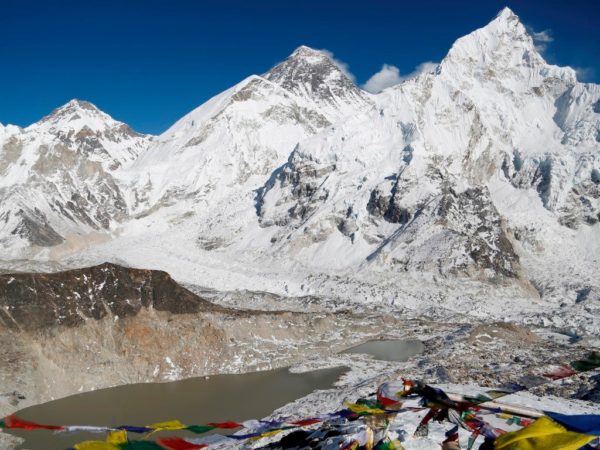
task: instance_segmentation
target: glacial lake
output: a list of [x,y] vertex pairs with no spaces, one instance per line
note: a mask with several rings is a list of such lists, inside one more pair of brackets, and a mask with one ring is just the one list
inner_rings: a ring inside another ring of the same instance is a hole
[[421,341],[415,340],[373,340],[346,350],[340,353],[351,354],[366,354],[372,356],[375,360],[390,361],[395,361],[399,362],[404,361],[423,352],[425,347]]
[[[46,424],[59,425],[96,425],[101,426],[146,425],[163,421],[177,419],[186,424],[202,425],[209,422],[236,421],[261,418],[270,414],[276,409],[316,390],[330,388],[347,369],[342,367],[295,374],[285,368],[253,373],[192,378],[174,382],[133,384],[98,390],[75,395],[23,409],[17,412],[17,417]],[[44,430],[24,431],[6,430],[27,440],[17,449],[40,450],[64,450],[83,440],[105,440],[105,434],[79,433],[55,433]],[[158,436],[198,436],[186,431],[161,432]],[[131,434],[138,438],[143,435]]]
[[[16,413],[21,418],[51,425],[89,425],[104,426],[137,425],[142,426],[163,421],[176,419],[188,425],[198,425],[229,420],[240,421],[265,417],[280,407],[319,389],[329,389],[348,368],[338,367],[302,373],[292,373],[286,368],[243,374],[219,375],[193,378],[174,382],[133,384],[98,390],[75,395],[22,409]],[[104,440],[105,434],[79,433],[55,433],[44,430],[25,431],[8,430],[9,432],[26,440],[18,449],[39,450],[64,450],[79,442],[92,439]],[[367,354],[378,360],[403,361],[422,352],[425,348],[419,340],[373,340],[346,350],[341,353],[358,354]],[[197,436],[185,431],[160,432],[160,436]],[[142,437],[133,433],[131,437]]]

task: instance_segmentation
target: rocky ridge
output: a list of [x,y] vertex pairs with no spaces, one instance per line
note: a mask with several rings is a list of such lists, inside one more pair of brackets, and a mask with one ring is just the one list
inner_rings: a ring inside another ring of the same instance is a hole
[[125,268],[117,265],[107,263],[99,266],[47,274],[29,274],[17,273],[0,275],[0,322],[9,329],[29,332],[57,326],[73,327],[85,324],[89,320],[100,320],[108,316],[116,320],[136,316],[142,309],[168,312],[174,314],[196,314],[202,312],[225,312],[224,308],[219,307],[181,287],[165,272]]

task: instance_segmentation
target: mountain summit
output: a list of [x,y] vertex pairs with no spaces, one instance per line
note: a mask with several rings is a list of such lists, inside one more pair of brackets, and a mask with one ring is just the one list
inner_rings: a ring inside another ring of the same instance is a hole
[[89,102],[72,100],[25,129],[10,127],[0,133],[0,246],[10,244],[26,255],[32,248],[53,246],[62,243],[66,234],[106,231],[111,225],[127,216],[127,206],[114,175],[116,170],[134,161],[142,151],[148,148],[150,137],[136,133],[126,124],[118,122]]
[[441,63],[441,70],[447,72],[452,79],[458,80],[462,77],[476,77],[482,80],[496,79],[505,84],[514,79],[517,83],[526,84],[533,78],[540,82],[545,78],[550,77],[559,78],[571,83],[575,82],[575,72],[569,68],[562,68],[547,64],[536,48],[532,38],[518,17],[508,8],[504,8],[489,24],[457,40]]
[[360,90],[354,83],[338,66],[326,52],[313,49],[306,46],[300,46],[285,60],[263,75],[266,79],[279,85],[298,96],[313,100],[318,106],[344,108],[347,104],[356,105],[367,101],[367,94]]
[[95,132],[123,124],[116,121],[107,114],[99,110],[96,106],[90,102],[74,99],[64,105],[54,110],[35,124],[27,128],[43,129],[44,131],[55,130],[59,128],[66,130],[80,130],[85,127]]

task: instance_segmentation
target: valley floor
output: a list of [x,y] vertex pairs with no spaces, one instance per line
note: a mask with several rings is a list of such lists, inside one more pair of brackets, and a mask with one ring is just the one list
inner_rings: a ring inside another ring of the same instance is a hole
[[[180,333],[196,320],[193,315],[138,315],[129,326],[140,332],[151,325],[157,336],[156,342],[164,340],[164,348],[138,349],[133,365],[130,355],[120,355],[118,346],[107,343],[121,336],[110,320],[87,324],[75,333],[67,330],[46,335],[48,342],[13,333],[3,334],[2,360],[7,362],[0,372],[0,384],[4,387],[0,403],[0,416],[27,406],[78,392],[126,383],[163,381],[217,373],[239,373],[292,365],[293,372],[345,365],[350,368],[333,389],[316,392],[273,413],[306,417],[320,412],[338,410],[345,400],[354,400],[374,390],[379,383],[404,377],[452,387],[452,392],[469,391],[474,387],[497,387],[503,384],[520,382],[582,357],[594,348],[593,343],[544,328],[527,328],[521,325],[475,318],[454,317],[446,321],[412,314],[405,310],[390,308],[339,309],[335,312],[325,312],[316,298],[306,297],[292,301],[296,306],[301,305],[305,312],[275,312],[241,317],[235,321],[217,313],[202,317],[203,326],[194,329],[198,341],[217,347],[219,359],[200,352],[195,360],[183,361],[177,353],[169,354],[167,350],[172,342],[189,339]],[[600,412],[600,378],[598,372],[588,372],[561,381],[546,383],[525,393],[513,396],[515,402],[535,407],[542,404],[549,409],[565,412]],[[365,355],[339,354],[341,350],[371,339],[420,339],[425,345],[425,351],[406,362],[389,362],[377,361]],[[247,297],[244,302],[264,309],[285,304],[280,297],[262,293],[222,293],[193,288],[213,301],[229,306],[236,304],[241,297]],[[73,354],[84,351],[76,345],[77,341],[98,339],[103,334],[103,348],[93,357],[73,358]],[[440,436],[433,432],[431,441],[414,442],[410,448],[436,448]],[[414,431],[415,419],[403,418],[408,436]],[[32,352],[37,355],[27,362],[19,359],[20,352]],[[93,363],[101,365],[102,371],[88,370]],[[39,372],[27,366],[28,362],[41,367]],[[2,434],[0,439],[12,439]]]

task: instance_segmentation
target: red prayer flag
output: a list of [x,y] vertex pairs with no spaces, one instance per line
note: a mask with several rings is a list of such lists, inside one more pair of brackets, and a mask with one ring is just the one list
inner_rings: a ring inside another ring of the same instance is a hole
[[442,443],[442,444],[446,443],[457,442],[459,441],[459,434],[460,433],[456,432],[448,436],[447,437]]
[[378,393],[377,396],[377,400],[382,406],[386,407],[395,406],[400,404],[402,403],[398,400],[391,399],[387,398],[382,394]]
[[297,421],[291,422],[291,424],[299,426],[306,426],[322,422],[322,420],[321,419],[313,418],[311,419],[305,419]]
[[563,365],[552,371],[548,373],[543,374],[544,377],[549,378],[553,380],[557,380],[575,375],[577,372],[573,368]]
[[207,444],[195,444],[178,437],[166,437],[164,438],[159,438],[156,442],[163,447],[169,450],[195,450],[209,447]]
[[232,429],[241,427],[244,425],[235,422],[229,421],[225,422],[219,423],[208,423],[208,425],[223,429]]
[[9,429],[14,428],[29,430],[39,429],[54,430],[62,430],[65,428],[61,426],[48,425],[44,425],[29,421],[21,419],[14,415],[10,415],[4,418],[5,424],[5,428]]

